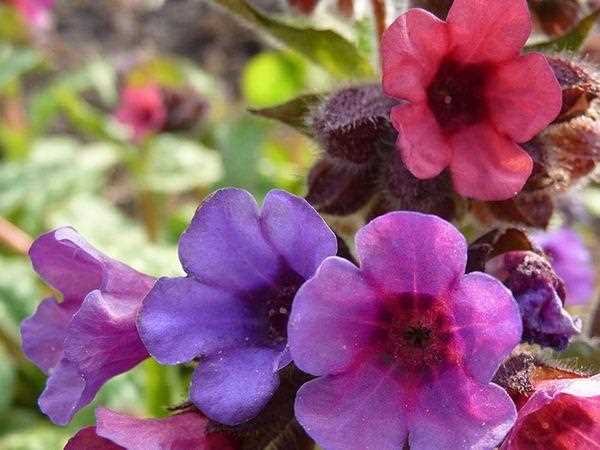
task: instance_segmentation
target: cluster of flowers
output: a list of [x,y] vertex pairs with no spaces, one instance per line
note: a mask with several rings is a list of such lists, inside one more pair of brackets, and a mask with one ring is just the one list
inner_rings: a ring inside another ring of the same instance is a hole
[[[406,209],[420,210],[422,196],[434,206],[443,188],[453,191],[445,197],[498,201],[513,198],[535,174],[535,155],[518,144],[532,142],[565,108],[565,92],[544,55],[520,52],[532,29],[526,0],[455,0],[445,22],[420,9],[408,10],[386,32],[382,43],[383,91],[395,100],[381,96],[377,86],[353,88],[337,94],[316,111],[313,127],[327,154],[310,177],[308,201],[283,191],[270,191],[261,208],[248,192],[230,187],[216,192],[203,202],[179,242],[179,257],[186,276],[154,279],[100,253],[71,228],[61,228],[39,237],[29,251],[34,268],[47,283],[62,294],[62,301],[48,297],[22,325],[23,351],[50,377],[38,405],[56,424],[65,425],[93,398],[104,383],[150,357],[164,365],[191,364],[195,367],[189,391],[190,404],[166,419],[137,419],[99,408],[96,427],[82,429],[66,446],[70,449],[247,449],[244,423],[260,426],[262,413],[294,404],[290,420],[325,450],[480,449],[588,448],[600,438],[600,378],[562,371],[561,376],[540,378],[541,362],[514,363],[520,342],[563,350],[582,325],[564,309],[565,300],[576,304],[591,294],[591,273],[575,271],[573,263],[589,265],[588,256],[569,230],[534,237],[535,245],[520,230],[494,230],[470,245],[452,224],[437,216],[413,211],[392,211],[398,204],[382,206],[355,235],[355,258],[317,212],[331,205],[326,196],[351,198],[374,179],[387,181],[378,193],[403,192]],[[424,192],[401,182],[412,179],[429,184]],[[348,209],[358,210],[372,197],[375,187],[367,195]],[[354,175],[326,182],[338,169]],[[398,148],[391,157],[388,149],[390,138]],[[363,184],[349,183],[361,172]]]

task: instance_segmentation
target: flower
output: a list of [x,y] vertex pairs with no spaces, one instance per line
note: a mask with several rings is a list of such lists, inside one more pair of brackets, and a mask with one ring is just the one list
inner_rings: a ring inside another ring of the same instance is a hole
[[515,425],[502,446],[500,450],[529,450],[590,449],[597,448],[600,441],[600,374],[589,378],[565,379],[544,381],[538,385],[536,391],[520,410]]
[[138,141],[155,132],[160,131],[167,119],[167,114],[160,88],[157,85],[151,84],[146,86],[136,87],[129,87],[125,88],[121,95],[121,102],[116,115],[118,121],[129,127],[132,131],[134,140]]
[[192,449],[197,450],[235,450],[234,444],[228,437],[221,433],[211,433],[207,431],[208,420],[202,415],[195,412],[187,412],[160,419],[140,419],[115,412],[105,408],[97,408],[96,413],[97,423],[96,427],[87,427],[79,431],[66,445],[65,450],[117,450],[121,449],[136,450]]
[[532,159],[518,143],[528,142],[560,113],[562,100],[561,89],[544,56],[538,53],[519,54],[531,31],[531,20],[525,0],[454,0],[446,22],[423,10],[413,8],[399,17],[385,32],[382,42],[383,86],[385,94],[405,102],[392,110],[391,119],[399,134],[397,148],[409,170],[417,177],[424,179],[435,177],[449,166],[456,192],[463,196],[484,200],[502,200],[515,196],[521,189],[532,171]]
[[512,292],[519,306],[523,322],[523,341],[562,350],[566,348],[571,338],[581,332],[583,322],[578,318],[573,318],[563,307],[565,295],[564,284],[556,275],[547,260],[534,252],[526,251],[511,251],[490,260],[486,265],[486,271],[502,281]]
[[50,23],[50,11],[54,6],[55,0],[9,0],[9,1],[19,13],[27,23],[35,28],[42,29],[48,27]]
[[271,397],[279,383],[278,371],[291,361],[287,347],[287,321],[292,301],[300,285],[313,275],[323,259],[336,253],[336,237],[317,213],[306,201],[283,191],[274,190],[267,194],[261,212],[252,196],[246,191],[231,188],[217,191],[201,205],[188,229],[180,239],[179,254],[182,265],[188,276],[184,278],[161,278],[145,299],[138,325],[142,339],[152,356],[164,364],[178,364],[198,358],[199,364],[193,375],[190,398],[195,405],[213,420],[230,425],[238,424],[256,416]]
[[48,298],[42,301],[34,314],[22,322],[21,329],[23,349],[28,358],[49,375],[47,385],[39,400],[40,409],[59,425],[66,425],[78,410],[90,403],[101,386],[112,377],[129,370],[148,356],[137,332],[135,321],[142,299],[154,283],[154,279],[104,255],[91,246],[74,229],[65,227],[44,234],[33,243],[29,253],[34,269],[50,285],[62,294],[64,301],[58,302],[56,298]]
[[500,363],[519,342],[522,330],[518,308],[509,291],[494,278],[479,272],[464,275],[467,256],[467,246],[464,238],[451,224],[435,216],[409,212],[392,212],[376,219],[357,232],[356,244],[360,268],[339,257],[327,258],[316,273],[299,291],[293,304],[288,333],[293,360],[299,368],[319,378],[308,382],[298,391],[295,408],[297,419],[320,446],[332,450],[399,449],[408,442],[412,450],[433,449],[490,449],[500,442],[512,425],[516,416],[514,405],[505,391],[490,381]]
[[537,233],[532,236],[535,243],[540,246],[550,259],[552,266],[565,285],[567,304],[580,304],[587,303],[591,298],[595,290],[595,273],[590,253],[581,239],[573,229],[563,228],[549,233]]

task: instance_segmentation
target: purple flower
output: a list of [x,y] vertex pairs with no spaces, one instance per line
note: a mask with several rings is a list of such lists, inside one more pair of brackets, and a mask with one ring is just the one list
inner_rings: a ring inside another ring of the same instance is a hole
[[266,197],[261,211],[249,192],[237,189],[224,189],[213,194],[198,210],[189,228],[180,240],[179,253],[181,262],[188,276],[184,278],[161,278],[144,301],[138,326],[142,338],[151,355],[164,364],[177,364],[200,358],[193,376],[190,398],[206,415],[219,422],[232,425],[247,421],[258,413],[270,398],[279,383],[278,371],[291,361],[287,344],[287,323],[292,301],[300,285],[313,275],[323,259],[336,253],[336,237],[315,210],[304,200],[282,191],[271,191]]
[[564,228],[548,233],[538,233],[533,236],[534,242],[541,247],[551,260],[552,267],[565,284],[567,304],[583,304],[590,301],[595,290],[595,273],[590,253],[581,239],[573,229]]
[[581,332],[582,323],[580,319],[571,317],[569,313],[563,308],[565,293],[563,282],[557,277],[548,261],[538,254],[528,251],[515,251],[505,253],[489,261],[486,265],[486,271],[502,281],[512,292],[519,306],[523,323],[523,341],[561,350],[566,348],[571,338]]
[[490,381],[501,362],[520,341],[521,322],[517,306],[509,291],[499,282],[488,275],[476,272],[465,275],[467,246],[464,238],[452,225],[435,216],[409,212],[393,212],[377,218],[357,232],[356,244],[360,268],[338,257],[326,258],[315,276],[300,289],[294,302],[289,325],[290,347],[293,359],[300,369],[319,377],[301,387],[296,400],[296,417],[318,444],[329,450],[397,450],[409,443],[411,450],[438,449],[492,449],[506,434],[516,418],[515,406],[505,391]]
[[41,370],[50,375],[45,389],[39,400],[40,409],[56,423],[62,425],[67,424],[78,410],[90,403],[101,386],[112,377],[129,370],[148,356],[136,330],[135,319],[143,298],[154,283],[154,279],[104,255],[91,246],[73,228],[60,228],[39,237],[30,248],[30,256],[34,269],[51,286],[62,294],[63,299],[60,303],[54,298],[48,298],[42,301],[36,312],[22,323],[21,330],[24,352]]

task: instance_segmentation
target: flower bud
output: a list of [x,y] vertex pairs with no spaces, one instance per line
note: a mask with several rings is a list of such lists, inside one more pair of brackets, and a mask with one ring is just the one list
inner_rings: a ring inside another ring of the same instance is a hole
[[208,102],[203,98],[194,90],[190,88],[182,88],[178,89],[170,88],[161,88],[163,102],[166,112],[166,119],[161,131],[184,131],[193,128],[205,115],[208,109]]
[[529,0],[528,2],[531,10],[538,22],[542,30],[547,34],[553,36],[558,36],[563,34],[573,27],[579,19],[582,8],[579,0]]

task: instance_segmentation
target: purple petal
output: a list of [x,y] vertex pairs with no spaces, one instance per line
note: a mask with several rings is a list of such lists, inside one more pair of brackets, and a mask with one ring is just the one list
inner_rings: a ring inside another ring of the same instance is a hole
[[398,384],[390,373],[385,373],[382,369],[366,363],[356,370],[339,375],[322,377],[311,381],[302,386],[297,395],[295,406],[296,417],[307,432],[320,446],[329,450],[397,450],[403,448],[407,435],[407,425],[403,418],[404,413],[403,400]]
[[211,286],[219,286],[227,290],[246,291],[261,285],[268,284],[276,277],[282,259],[266,240],[262,228],[258,207],[252,195],[242,190],[230,188],[217,191],[204,201],[196,213],[188,229],[181,237],[179,248],[180,259],[185,270],[200,281]]
[[516,408],[509,396],[503,389],[493,384],[481,385],[457,370],[451,370],[428,386],[421,393],[421,398],[418,406],[410,411],[411,426],[409,443],[411,450],[451,449],[456,450],[489,450],[497,447],[509,431],[516,419]]
[[224,348],[253,344],[259,334],[261,323],[257,322],[254,314],[248,312],[248,306],[227,291],[202,284],[191,278],[161,278],[145,299],[139,318],[139,332],[150,354],[163,364],[176,364],[189,361],[200,355],[210,354]]
[[293,358],[299,368],[314,375],[334,373],[346,368],[364,348],[373,331],[378,300],[377,294],[368,284],[360,270],[346,260],[336,257],[330,257],[323,262],[316,275],[304,284],[295,297],[288,327],[288,336]]
[[452,308],[457,329],[456,333],[461,339],[464,346],[466,370],[471,376],[484,383],[489,382],[501,363],[520,342],[522,333],[522,323],[518,306],[511,293],[500,281],[488,275],[475,272],[464,276],[451,294]]
[[335,235],[315,210],[304,199],[279,190],[273,190],[266,195],[261,215],[262,230],[267,240],[285,260],[290,267],[305,279],[310,278],[316,271],[320,263],[327,257],[336,254],[337,248],[337,241]]
[[257,415],[269,400],[279,384],[279,379],[277,373],[278,360],[281,352],[266,348],[243,348],[220,352],[201,361],[200,365],[195,370],[190,390],[190,398],[195,405],[210,418],[220,423],[228,425],[235,425],[246,421]]
[[82,429],[74,436],[69,440],[63,450],[125,450],[124,447],[115,444],[111,441],[97,435],[95,427],[87,427]]
[[377,218],[358,231],[356,239],[357,251],[363,273],[388,295],[410,292],[426,293],[437,297],[446,293],[465,271],[467,248],[466,241],[456,228],[449,223],[435,216],[408,212],[393,212]]
[[42,301],[33,315],[23,321],[21,325],[22,347],[26,356],[47,374],[51,368],[56,366],[62,357],[66,331],[74,313],[77,305],[72,302],[59,303],[53,298],[49,298]]
[[160,419],[141,419],[117,413],[105,408],[98,408],[96,412],[97,426],[97,434],[114,442],[130,450],[211,450],[209,449],[220,450],[230,449],[230,446],[211,446],[206,432],[207,422],[206,418],[196,412],[188,412]]
[[86,382],[80,373],[75,364],[67,360],[63,359],[57,366],[53,368],[52,373],[48,380],[45,388],[38,401],[39,406],[41,411],[45,414],[55,423],[59,425],[67,425],[76,412],[92,400],[99,387],[95,386],[90,389],[86,389]]

